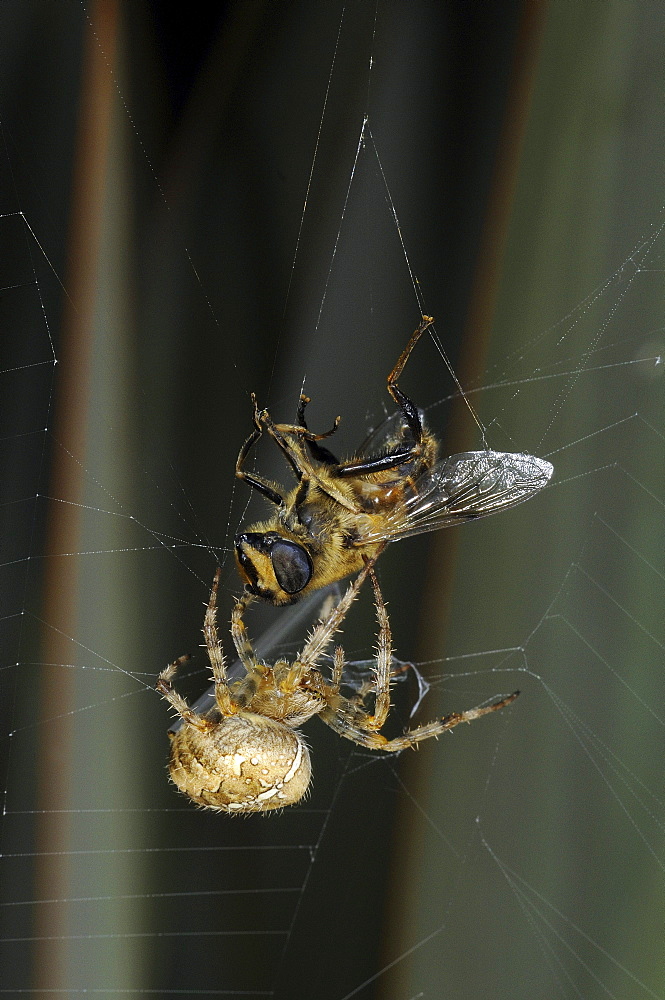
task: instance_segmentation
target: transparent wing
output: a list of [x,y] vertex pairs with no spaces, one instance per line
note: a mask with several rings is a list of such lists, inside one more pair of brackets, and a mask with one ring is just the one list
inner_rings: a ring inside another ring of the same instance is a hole
[[391,514],[384,519],[381,529],[363,534],[356,544],[363,545],[382,539],[391,541],[492,514],[527,500],[547,485],[553,473],[553,467],[548,461],[522,453],[504,453],[488,450],[458,454],[442,460],[417,480],[413,493]]

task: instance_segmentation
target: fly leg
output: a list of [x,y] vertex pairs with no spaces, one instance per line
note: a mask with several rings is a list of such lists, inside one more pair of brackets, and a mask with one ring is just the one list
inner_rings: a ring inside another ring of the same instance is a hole
[[261,436],[263,431],[255,396],[252,394],[252,400],[254,408],[254,429],[242,445],[236,461],[235,476],[259,492],[271,502],[280,508],[285,505],[284,496],[280,493],[275,484],[268,481],[254,473],[247,472],[243,467],[247,457],[251,449]]
[[413,349],[423,334],[434,322],[433,317],[423,316],[422,321],[412,335],[387,379],[387,387],[393,399],[401,409],[412,436],[412,443],[381,456],[363,458],[354,462],[345,463],[337,468],[333,474],[342,478],[374,473],[396,468],[412,460],[420,452],[423,439],[423,427],[418,408],[406,394],[399,388],[397,381],[401,375]]
[[414,332],[387,379],[387,388],[393,399],[402,410],[414,437],[415,444],[419,445],[422,435],[422,426],[417,406],[407,397],[397,385],[397,381],[401,375],[413,349],[423,334],[434,323],[434,318],[429,316],[423,316],[422,321]]

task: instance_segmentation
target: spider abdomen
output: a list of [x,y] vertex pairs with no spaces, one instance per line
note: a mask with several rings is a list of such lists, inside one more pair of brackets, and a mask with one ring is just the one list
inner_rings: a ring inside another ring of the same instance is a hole
[[172,780],[181,791],[199,805],[229,813],[256,812],[282,808],[298,802],[306,792],[311,776],[309,752],[301,734],[283,723],[248,712],[240,712],[235,716],[225,717],[211,729],[201,730],[187,722],[172,738],[169,769]]

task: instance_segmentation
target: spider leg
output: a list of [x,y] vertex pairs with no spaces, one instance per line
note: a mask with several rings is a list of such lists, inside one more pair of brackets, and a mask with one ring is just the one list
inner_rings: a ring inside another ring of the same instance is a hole
[[[362,746],[387,752],[399,752],[424,740],[454,728],[461,723],[469,723],[487,714],[502,709],[514,701],[520,695],[518,691],[506,697],[483,707],[479,707],[460,713],[453,713],[438,720],[404,732],[402,736],[389,740],[376,732],[366,730],[364,713],[355,712],[350,704],[344,707],[341,713],[336,713],[327,708],[319,717],[340,735]],[[350,707],[352,712],[345,715]]]
[[216,620],[217,610],[217,594],[221,571],[218,566],[214,577],[209,600],[204,619],[203,633],[215,685],[215,696],[218,707],[223,716],[227,716],[235,714],[237,710],[230,695],[226,673],[225,660],[220,640],[218,636]]
[[345,655],[344,650],[341,646],[337,646],[334,651],[333,661],[332,682],[330,686],[330,693],[333,697],[338,696],[342,680],[345,663]]
[[392,639],[389,620],[385,605],[375,572],[370,568],[370,575],[374,591],[375,607],[379,629],[377,639],[377,655],[375,673],[376,690],[374,711],[374,715],[368,715],[365,724],[368,730],[377,731],[381,729],[385,722],[390,710],[390,684],[392,653]]
[[[376,680],[376,669],[372,679],[365,680],[360,686],[356,688],[353,696],[347,700],[360,707],[364,706],[366,698],[371,694],[376,694],[377,687]],[[333,690],[336,677],[336,672],[338,668],[337,659],[338,653],[341,657],[341,664],[339,668],[339,683],[337,688],[337,692],[341,686],[344,668],[346,665],[344,658],[344,652],[341,647],[337,647],[335,651],[333,677]],[[414,666],[410,663],[393,666],[391,661],[389,678],[391,683],[395,679],[404,674]]]
[[246,676],[234,691],[234,702],[241,707],[245,707],[250,703],[260,684],[262,679],[268,672],[268,668],[258,660],[254,652],[244,621],[244,614],[248,606],[254,599],[253,595],[245,593],[242,597],[237,600],[232,612],[230,629],[233,642],[238,656],[246,672]]
[[159,675],[156,685],[156,689],[169,703],[173,707],[183,720],[201,731],[206,731],[213,727],[215,723],[193,711],[182,696],[173,690],[172,681],[179,667],[191,658],[188,654],[180,657],[168,665]]
[[384,542],[370,561],[366,560],[365,565],[356,578],[349,586],[341,599],[324,620],[320,621],[313,627],[301,652],[295,660],[305,671],[315,666],[340,627],[353,602],[357,597],[362,585],[384,547]]
[[[375,607],[379,628],[377,638],[377,654],[373,681],[363,686],[354,698],[340,698],[339,693],[344,667],[344,653],[341,647],[335,649],[332,682],[329,692],[328,706],[322,714],[323,720],[344,735],[359,742],[356,736],[351,735],[351,731],[364,734],[369,738],[384,726],[390,707],[390,688],[392,653],[392,643],[389,619],[378,581],[372,564],[368,562],[366,568],[371,578],[374,591]],[[374,714],[367,713],[363,708],[364,697],[374,690]],[[379,736],[380,746],[386,740]]]
[[[390,689],[392,654],[392,644],[389,620],[379,585],[371,563],[366,566],[372,581],[378,625],[376,665],[373,672],[373,680],[363,685],[358,693],[352,698],[343,698],[339,694],[345,664],[343,648],[339,647],[335,649],[333,665],[332,684],[327,687],[327,706],[321,717],[331,726],[331,718],[337,718],[344,727],[350,726],[365,733],[375,733],[384,725],[390,709]],[[367,713],[363,707],[365,697],[372,692],[374,693],[374,714]],[[332,726],[340,731],[337,725]]]
[[231,635],[239,658],[248,673],[255,672],[265,673],[265,666],[257,660],[244,622],[244,614],[248,606],[254,599],[253,595],[245,593],[237,600],[232,612],[231,623]]
[[402,736],[386,742],[381,749],[391,752],[397,752],[410,746],[414,746],[421,741],[456,727],[459,723],[470,723],[483,716],[503,708],[512,703],[521,692],[517,691],[504,698],[495,701],[485,706],[472,709],[459,713],[453,713],[437,721],[406,731]]

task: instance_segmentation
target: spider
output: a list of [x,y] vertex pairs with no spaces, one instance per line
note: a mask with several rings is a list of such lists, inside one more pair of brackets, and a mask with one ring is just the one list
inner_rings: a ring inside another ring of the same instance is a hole
[[[306,794],[311,778],[310,754],[299,727],[315,714],[340,735],[368,749],[396,752],[511,704],[519,691],[485,706],[446,716],[389,740],[380,733],[391,707],[390,689],[392,652],[391,634],[387,612],[373,568],[374,560],[369,560],[332,611],[312,629],[299,655],[291,662],[280,658],[272,666],[256,659],[242,617],[254,597],[247,593],[238,599],[231,616],[231,636],[246,674],[241,680],[229,684],[216,622],[220,568],[216,571],[202,628],[215,686],[215,707],[206,714],[197,714],[171,686],[178,669],[190,656],[179,657],[162,671],[155,686],[185,722],[176,733],[171,732],[170,775],[177,788],[201,807],[232,814],[270,811],[297,803]],[[317,667],[353,603],[367,575],[371,575],[378,624],[377,653],[372,679],[349,699],[340,693],[345,665],[343,648],[335,648],[331,682],[327,681]],[[365,699],[374,694],[374,713],[366,711]]]

